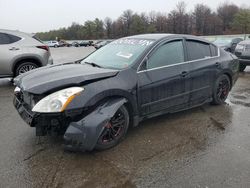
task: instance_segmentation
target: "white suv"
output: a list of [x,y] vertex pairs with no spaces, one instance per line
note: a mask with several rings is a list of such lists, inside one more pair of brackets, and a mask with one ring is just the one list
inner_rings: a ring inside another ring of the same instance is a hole
[[60,45],[58,41],[48,41],[44,43],[50,47],[52,47],[56,48],[60,46]]
[[17,31],[5,30],[0,30],[0,78],[7,77],[14,77],[33,69],[44,66],[48,64],[54,64],[48,46],[42,42],[33,35]]

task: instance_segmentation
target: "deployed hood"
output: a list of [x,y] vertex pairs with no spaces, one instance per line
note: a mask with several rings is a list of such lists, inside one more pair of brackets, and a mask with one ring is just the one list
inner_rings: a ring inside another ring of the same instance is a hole
[[30,93],[37,94],[41,94],[45,93],[49,91],[72,86],[76,86],[102,79],[103,79],[115,76],[118,72],[118,70],[106,69],[90,66],[92,65],[78,64],[61,64],[59,65],[49,66],[33,70],[17,77],[14,81],[15,84],[23,90]]

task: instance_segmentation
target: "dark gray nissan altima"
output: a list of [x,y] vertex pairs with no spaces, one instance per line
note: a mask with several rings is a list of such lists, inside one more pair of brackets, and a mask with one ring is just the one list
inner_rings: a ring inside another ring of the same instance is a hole
[[64,135],[66,149],[74,150],[91,150],[95,149],[102,150],[110,148],[118,144],[125,136],[129,126],[137,126],[141,120],[167,113],[171,113],[192,108],[210,102],[217,105],[223,104],[237,79],[239,64],[238,59],[233,55],[198,37],[186,35],[164,34],[145,34],[118,39],[91,54],[83,60],[71,63],[50,66],[37,69],[19,76],[15,80],[16,87],[15,91],[14,104],[21,117],[32,127],[36,127],[36,136],[42,136],[52,134]]

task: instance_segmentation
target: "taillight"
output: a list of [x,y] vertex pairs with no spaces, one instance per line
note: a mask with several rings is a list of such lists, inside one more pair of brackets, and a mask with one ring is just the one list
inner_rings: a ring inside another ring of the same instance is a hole
[[45,50],[49,52],[49,47],[45,45],[41,46],[36,46],[37,48]]

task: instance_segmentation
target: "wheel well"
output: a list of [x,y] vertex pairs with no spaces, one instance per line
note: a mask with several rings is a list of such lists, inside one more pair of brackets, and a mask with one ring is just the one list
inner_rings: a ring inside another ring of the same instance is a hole
[[225,75],[229,78],[230,82],[230,88],[231,86],[230,90],[232,87],[232,76],[228,73],[224,73],[224,75]]
[[13,68],[13,74],[15,75],[16,70],[19,65],[26,62],[30,62],[34,63],[39,67],[41,67],[41,62],[35,59],[31,58],[27,58],[19,60],[15,63],[15,64]]
[[133,119],[134,115],[134,110],[132,105],[130,101],[126,97],[122,96],[118,96],[120,95],[116,96],[110,96],[103,99],[96,104],[100,104],[109,100],[112,98],[123,98],[127,99],[127,101],[124,105],[128,111],[129,115],[129,122],[130,120],[129,126],[131,126],[132,128],[134,121]]

